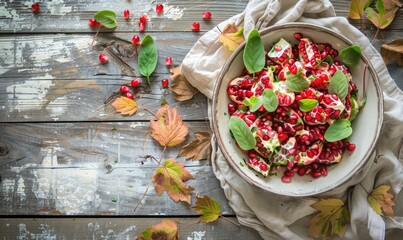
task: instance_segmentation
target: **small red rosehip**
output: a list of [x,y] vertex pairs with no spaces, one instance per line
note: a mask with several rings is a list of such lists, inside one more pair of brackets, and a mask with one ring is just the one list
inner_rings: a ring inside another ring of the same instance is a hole
[[200,29],[200,24],[198,22],[194,22],[192,25],[192,31],[199,31]]
[[33,3],[31,6],[32,11],[35,13],[39,12],[40,7],[38,3]]
[[139,22],[139,31],[144,31],[145,29],[145,22]]
[[88,25],[91,27],[93,27],[97,26],[98,22],[94,19],[89,19],[88,21]]
[[135,87],[139,86],[140,82],[140,79],[138,78],[131,80],[131,85],[133,88],[137,88]]
[[129,19],[130,15],[130,11],[128,10],[124,10],[123,14],[125,19]]
[[132,44],[136,45],[139,44],[140,40],[140,37],[138,35],[134,35],[132,38]]
[[147,16],[143,15],[139,18],[139,21],[143,23],[147,22]]
[[169,81],[168,79],[163,79],[161,82],[163,87],[166,88],[168,87]]
[[212,12],[204,12],[202,15],[203,19],[211,19],[212,14],[210,13]]
[[99,55],[99,59],[101,63],[105,63],[108,62],[108,56],[107,55],[102,53],[102,54]]
[[126,85],[122,85],[120,88],[120,92],[123,93],[128,93],[130,90],[128,86]]
[[172,59],[172,57],[166,57],[166,64],[167,66],[171,66],[173,62]]
[[156,7],[156,12],[158,13],[162,13],[164,9],[164,6],[161,4],[157,4]]
[[134,94],[131,92],[127,92],[126,95],[126,97],[130,99],[134,99]]

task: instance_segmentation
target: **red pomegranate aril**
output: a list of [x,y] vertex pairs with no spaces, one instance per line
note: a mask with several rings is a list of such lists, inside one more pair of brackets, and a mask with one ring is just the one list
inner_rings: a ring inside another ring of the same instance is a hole
[[173,64],[172,57],[166,57],[165,61],[167,66],[171,66]]
[[123,93],[128,93],[130,90],[128,86],[126,85],[122,85],[120,88],[120,92]]
[[146,23],[147,21],[147,16],[143,15],[141,17],[140,15],[139,21],[142,23]]
[[294,36],[295,39],[299,41],[303,38],[303,35],[300,33],[295,33]]
[[234,113],[235,112],[235,108],[234,104],[230,103],[229,103],[227,107],[228,107],[228,110],[230,114]]
[[156,7],[156,12],[159,14],[163,12],[164,10],[164,6],[161,4],[157,4]]
[[140,42],[140,37],[138,35],[134,35],[132,38],[132,44],[134,45],[138,45]]
[[328,173],[326,168],[327,167],[323,166],[321,168],[321,173],[323,176],[327,176]]
[[145,22],[139,22],[139,31],[144,31],[145,30],[145,26],[146,26]]
[[317,178],[321,176],[322,175],[320,171],[313,171],[311,174],[311,175],[313,178]]
[[259,166],[260,170],[265,171],[267,171],[268,167],[267,164],[263,163],[262,162]]
[[291,171],[290,170],[286,170],[284,173],[284,176],[289,177],[290,177],[290,178],[294,176],[294,173]]
[[206,20],[211,19],[212,14],[210,13],[212,12],[204,12],[202,15],[203,19],[208,19]]
[[108,62],[108,56],[107,55],[102,53],[102,54],[99,55],[99,59],[101,63],[105,63]]
[[169,81],[168,79],[163,79],[161,82],[163,87],[166,88],[168,87]]
[[200,29],[200,24],[198,22],[194,22],[192,25],[192,31],[199,31]]
[[354,144],[349,144],[347,147],[348,150],[350,151],[354,151],[356,147],[356,145]]
[[133,88],[137,88],[135,87],[139,86],[140,82],[140,79],[138,78],[131,80],[131,85]]
[[281,179],[282,182],[285,183],[290,183],[291,182],[291,178],[287,176],[282,176]]
[[31,6],[32,11],[35,13],[39,12],[40,6],[38,3],[33,3]]
[[279,133],[278,135],[278,139],[281,141],[283,141],[287,139],[287,135],[283,133]]
[[130,11],[128,10],[124,10],[123,15],[125,19],[129,19],[130,15]]
[[127,92],[125,96],[130,99],[134,99],[134,94],[131,92]]
[[88,21],[88,25],[91,27],[96,27],[98,22],[94,19],[89,19]]
[[256,158],[257,154],[256,156],[256,153],[252,152],[249,152],[248,156],[251,158]]

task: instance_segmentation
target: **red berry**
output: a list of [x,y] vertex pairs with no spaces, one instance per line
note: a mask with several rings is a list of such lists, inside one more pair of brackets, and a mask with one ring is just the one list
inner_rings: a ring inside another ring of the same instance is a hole
[[94,19],[89,19],[88,21],[88,25],[91,27],[93,27],[97,26],[98,22]]
[[140,22],[142,23],[146,23],[147,21],[147,17],[144,15],[142,15],[139,19]]
[[102,54],[99,55],[99,59],[101,63],[105,63],[108,62],[108,56],[107,55],[102,53]]
[[350,151],[354,151],[356,147],[356,145],[354,144],[349,144],[347,147],[348,150]]
[[31,6],[33,12],[35,13],[39,12],[39,9],[40,7],[38,3],[33,3]]
[[156,7],[156,12],[158,13],[162,13],[164,9],[164,6],[161,4],[157,4]]
[[163,79],[161,82],[163,87],[166,88],[168,87],[169,81],[168,79]]
[[166,57],[166,64],[167,66],[171,66],[173,62],[172,59],[172,57]]
[[192,31],[199,31],[200,29],[200,24],[198,22],[194,22],[192,25]]
[[122,85],[120,88],[120,92],[123,93],[128,93],[130,89],[129,88],[127,85]]
[[295,39],[300,40],[304,37],[303,36],[301,33],[295,33],[294,35]]
[[212,12],[204,12],[202,15],[203,19],[211,19],[212,14],[210,13]]
[[134,88],[137,87],[140,83],[140,79],[139,78],[135,78],[137,79],[133,79],[131,82],[131,86]]
[[140,37],[138,35],[134,35],[132,38],[132,44],[136,45],[139,44],[140,40]]
[[130,15],[130,11],[128,10],[124,10],[123,14],[125,19],[128,19]]
[[134,94],[132,92],[128,92],[125,94],[127,98],[132,99],[134,99]]
[[140,31],[144,31],[145,29],[145,22],[139,22],[139,29]]

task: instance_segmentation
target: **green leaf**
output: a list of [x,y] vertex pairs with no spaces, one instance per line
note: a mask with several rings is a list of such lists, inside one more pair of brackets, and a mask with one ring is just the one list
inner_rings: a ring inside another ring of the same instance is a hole
[[278,105],[278,98],[276,94],[275,94],[273,90],[269,89],[265,89],[262,95],[262,99],[264,108],[269,112],[273,112],[277,109]]
[[259,32],[255,29],[250,32],[244,50],[243,55],[243,59],[245,66],[250,73],[255,73],[261,71],[265,65],[266,61],[265,60],[264,47],[262,42],[260,36]]
[[323,61],[326,62],[330,65],[332,65],[334,61],[333,60],[328,54]]
[[383,1],[382,0],[378,0],[376,4],[376,8],[378,11],[381,17],[382,16],[385,14],[385,9],[383,3]]
[[303,77],[299,75],[289,74],[291,75],[288,75],[285,82],[288,89],[295,92],[300,92],[308,88],[309,86],[309,82]]
[[326,131],[324,136],[327,141],[329,142],[333,142],[338,141],[344,139],[348,137],[352,134],[352,130],[350,121],[345,119],[339,119],[332,123]]
[[348,66],[351,67],[355,65],[360,61],[361,55],[361,49],[360,47],[356,45],[352,45],[352,46],[345,48],[342,50],[341,50],[339,55],[343,62],[344,63]]
[[332,94],[337,94],[340,99],[345,99],[348,93],[348,86],[347,79],[344,73],[340,70],[338,70],[333,76],[329,84],[328,88],[328,92]]
[[359,106],[356,100],[354,99],[356,98],[352,98],[350,99],[351,103],[351,109],[349,121],[352,122],[354,121],[358,114],[360,109],[359,110]]
[[249,101],[250,105],[250,111],[253,112],[257,111],[260,107],[262,104],[262,100],[260,98],[253,96],[252,96]]
[[116,26],[116,15],[114,11],[108,10],[104,10],[97,12],[94,17],[95,20],[101,23],[104,27],[109,28],[115,28]]
[[158,58],[158,54],[156,46],[154,39],[150,36],[146,35],[142,41],[141,44],[138,57],[138,65],[140,72],[143,76],[147,77],[148,84],[150,85],[150,80],[149,78],[151,74],[152,74],[156,67]]
[[239,146],[244,150],[249,150],[254,148],[256,144],[256,140],[253,135],[251,131],[247,125],[241,118],[234,116],[233,115],[230,119],[229,123],[229,127],[234,136],[235,139]]
[[304,112],[308,112],[310,111],[318,105],[318,101],[315,99],[303,99],[299,101],[299,109]]
[[221,207],[217,201],[213,198],[211,198],[207,196],[200,197],[196,194],[196,206],[192,206],[191,208],[196,211],[203,215],[198,219],[203,222],[210,223],[208,222],[213,222],[217,220],[221,213]]

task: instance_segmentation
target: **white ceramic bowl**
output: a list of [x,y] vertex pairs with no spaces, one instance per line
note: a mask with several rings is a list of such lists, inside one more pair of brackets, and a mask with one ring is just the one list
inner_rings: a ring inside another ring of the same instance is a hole
[[[248,168],[245,163],[242,167],[240,163],[248,159],[246,155],[236,144],[230,133],[229,124],[229,115],[227,106],[230,101],[226,90],[230,81],[236,77],[241,75],[244,68],[243,59],[243,51],[244,45],[242,45],[232,55],[222,70],[219,79],[216,84],[213,97],[212,118],[213,131],[215,134],[220,148],[231,167],[236,170],[240,177],[265,191],[288,196],[312,196],[332,190],[349,180],[352,176],[361,170],[373,153],[382,126],[383,116],[383,98],[376,73],[368,58],[363,55],[359,64],[351,69],[353,78],[361,97],[363,86],[362,77],[365,63],[368,67],[365,74],[367,102],[352,125],[353,131],[350,142],[356,144],[356,149],[352,152],[345,151],[341,163],[328,167],[328,176],[314,179],[310,176],[294,176],[291,183],[281,183],[281,173],[276,176],[265,177]],[[294,33],[299,32],[316,42],[329,43],[338,51],[353,44],[345,37],[326,28],[304,23],[292,23],[270,27],[260,32],[266,51],[282,37],[293,45],[295,42]]]

